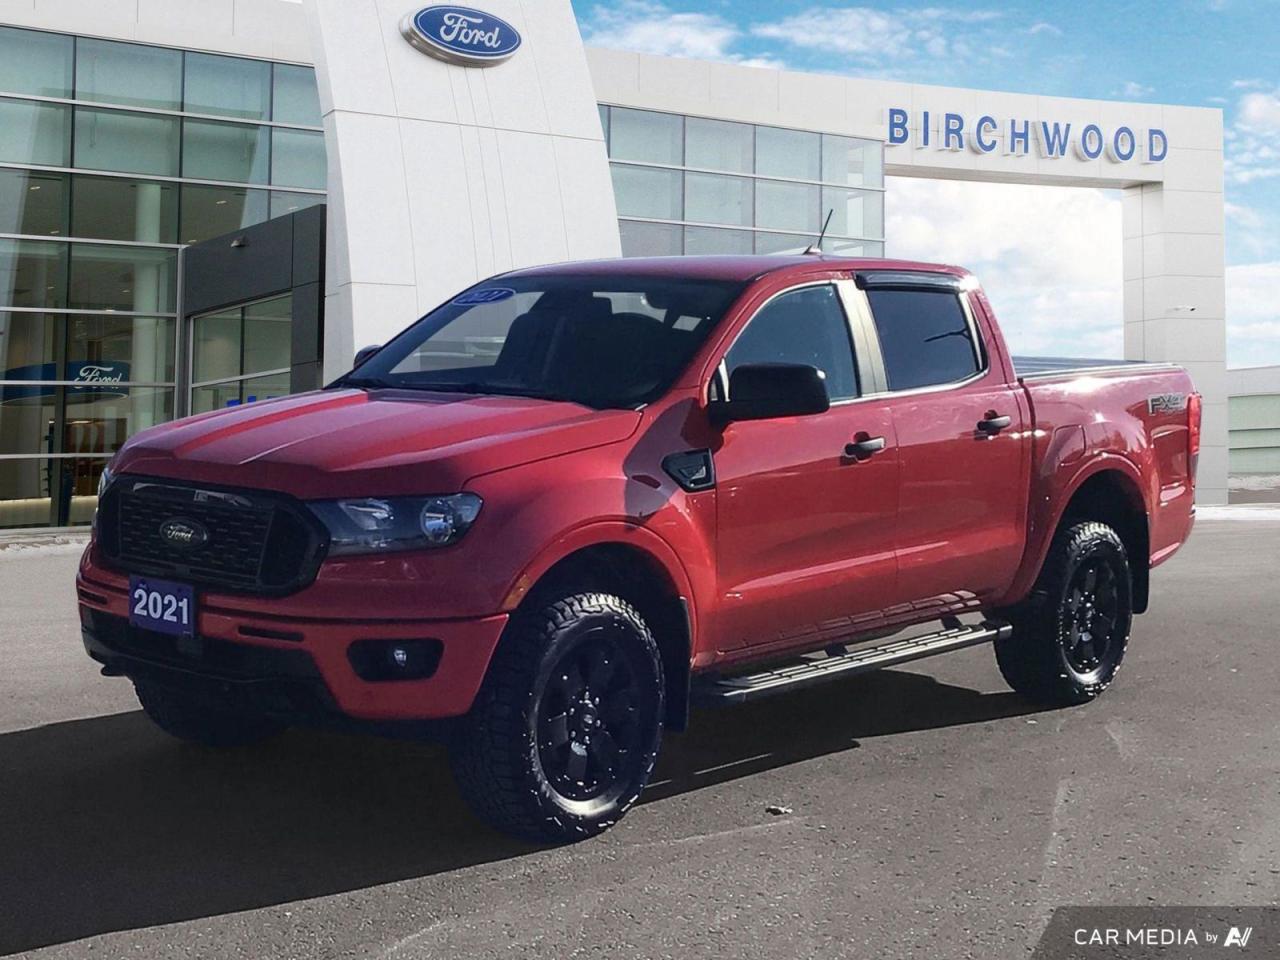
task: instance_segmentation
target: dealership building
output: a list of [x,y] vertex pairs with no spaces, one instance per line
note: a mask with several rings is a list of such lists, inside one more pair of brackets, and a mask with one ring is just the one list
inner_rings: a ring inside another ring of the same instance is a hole
[[175,417],[313,388],[348,368],[356,348],[385,339],[462,287],[495,272],[536,263],[618,255],[795,252],[810,244],[831,212],[823,250],[838,255],[877,256],[899,252],[885,232],[885,193],[895,176],[1107,188],[1123,191],[1123,324],[1126,357],[1186,365],[1205,398],[1200,500],[1226,502],[1228,465],[1222,117],[1219,110],[956,89],[800,73],[584,47],[568,0],[486,0],[483,11],[379,0],[0,0],[0,530],[87,523],[102,465],[132,432]]

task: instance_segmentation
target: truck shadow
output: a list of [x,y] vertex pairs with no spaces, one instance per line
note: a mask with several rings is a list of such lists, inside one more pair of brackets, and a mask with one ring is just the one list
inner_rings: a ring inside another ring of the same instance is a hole
[[[441,747],[299,730],[255,749],[221,754],[181,745],[154,730],[140,711],[62,723],[0,735],[0,956],[95,935],[298,901],[530,854],[537,848],[510,841],[481,826],[464,807],[451,781]],[[888,671],[859,681],[727,711],[698,713],[691,734],[669,738],[653,785],[642,800],[648,803],[769,769],[855,748],[860,738],[985,721],[1031,712],[1014,694],[983,694],[906,672]]]

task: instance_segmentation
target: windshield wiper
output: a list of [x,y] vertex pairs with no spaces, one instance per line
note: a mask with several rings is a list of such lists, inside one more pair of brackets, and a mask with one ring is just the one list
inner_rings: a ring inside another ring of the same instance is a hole
[[467,382],[413,383],[412,388],[421,390],[481,395],[514,396],[558,402],[583,403],[579,399],[555,392],[539,390],[535,388],[478,381]]
[[556,402],[565,402],[594,406],[585,400],[560,393],[511,384],[501,384],[481,381],[441,382],[408,381],[395,383],[377,377],[357,377],[349,376],[336,381],[335,386],[368,389],[396,389],[429,392],[456,393],[472,395],[513,396]]
[[382,379],[374,377],[356,377],[348,376],[342,378],[335,383],[335,386],[344,387],[350,387],[368,389],[391,388],[398,386]]

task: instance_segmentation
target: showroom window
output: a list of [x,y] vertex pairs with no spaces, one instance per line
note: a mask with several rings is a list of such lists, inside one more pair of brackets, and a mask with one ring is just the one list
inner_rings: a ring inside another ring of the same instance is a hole
[[[289,392],[290,310],[287,297],[236,308],[236,323],[179,324],[180,248],[325,202],[326,159],[315,75],[311,67],[0,26],[0,529],[88,523],[93,514],[98,476],[110,456],[136,431],[190,412]],[[235,363],[213,370],[219,351]]]
[[610,161],[624,256],[801,252],[814,241],[828,213],[832,217],[822,246],[825,251],[850,256],[883,256],[884,246],[884,197],[883,146],[879,141],[612,106],[601,104],[600,117]]
[[192,413],[198,413],[289,394],[291,342],[292,294],[275,297],[192,318],[192,378],[191,399]]

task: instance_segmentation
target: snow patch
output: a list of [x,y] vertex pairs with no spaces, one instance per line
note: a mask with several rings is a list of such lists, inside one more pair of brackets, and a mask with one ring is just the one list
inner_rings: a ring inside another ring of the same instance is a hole
[[1256,523],[1280,524],[1280,504],[1234,504],[1232,505],[1220,505],[1198,506],[1196,510],[1197,521],[1228,521]]
[[0,539],[0,561],[26,559],[49,556],[77,556],[84,551],[88,537],[60,536],[32,536],[19,539]]
[[1257,491],[1280,490],[1280,475],[1270,474],[1249,474],[1247,475],[1233,475],[1229,477],[1228,485],[1230,490]]

